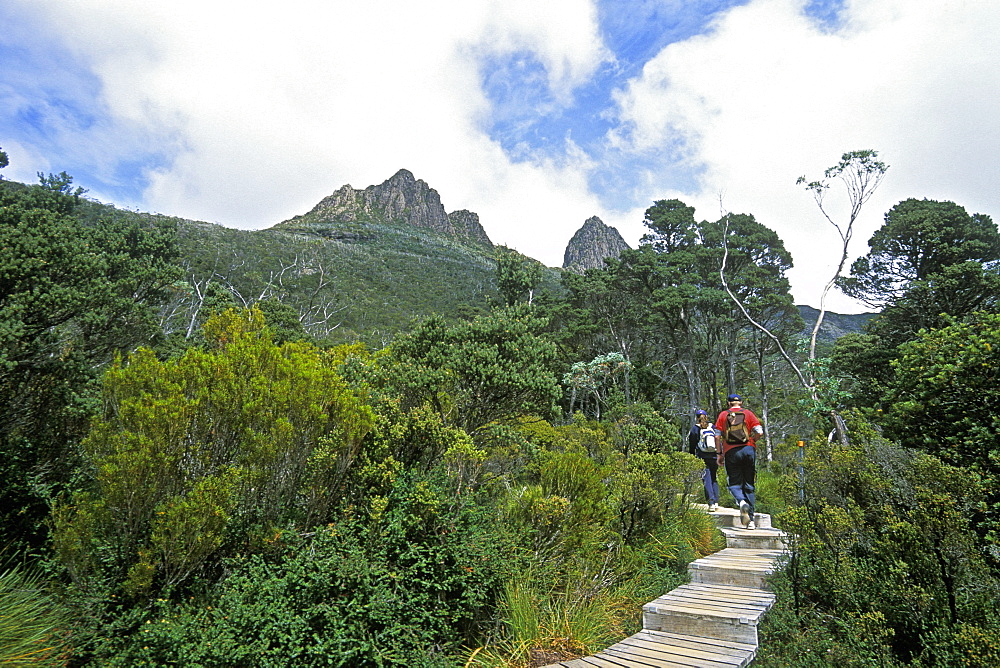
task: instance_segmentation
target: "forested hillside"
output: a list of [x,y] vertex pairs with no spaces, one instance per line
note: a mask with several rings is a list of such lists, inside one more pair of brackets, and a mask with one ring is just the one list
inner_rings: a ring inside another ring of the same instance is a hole
[[[703,501],[703,462],[691,453],[687,434],[696,408],[715,415],[734,391],[764,422],[757,451],[757,508],[794,537],[785,569],[771,579],[779,601],[765,620],[759,666],[990,666],[1000,664],[999,418],[987,408],[999,398],[1000,234],[991,219],[950,202],[911,198],[894,205],[860,257],[836,280],[837,288],[871,305],[876,314],[849,319],[826,313],[816,346],[785,277],[793,262],[780,237],[747,212],[700,222],[685,202],[659,199],[646,209],[643,243],[582,272],[553,270],[480,236],[472,213],[444,214],[425,185],[402,172],[377,188],[340,190],[308,214],[256,233],[117,209],[89,201],[67,174],[43,176],[37,186],[0,182],[0,464],[5,562],[0,573],[0,664],[83,666],[537,666],[593,652],[635,631],[641,605],[684,581],[687,563],[724,545],[710,517],[690,504]],[[854,152],[838,166],[848,175],[883,167],[871,152]]]

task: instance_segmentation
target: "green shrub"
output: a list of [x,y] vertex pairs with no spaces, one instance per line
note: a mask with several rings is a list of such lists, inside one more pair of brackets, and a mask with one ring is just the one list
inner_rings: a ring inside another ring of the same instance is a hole
[[81,448],[94,484],[56,507],[52,517],[55,550],[74,580],[109,577],[135,596],[188,583],[191,576],[211,560],[217,562],[226,553],[216,554],[226,542],[243,543],[251,533],[293,521],[304,527],[327,518],[332,499],[373,423],[372,411],[350,390],[338,371],[339,359],[305,343],[274,344],[258,310],[228,311],[209,319],[204,328],[209,349],[192,349],[176,360],[159,361],[150,350],[140,349],[125,363],[117,362],[104,377],[102,413],[95,420]]
[[477,506],[456,504],[437,483],[401,475],[380,514],[368,522],[362,518],[341,520],[302,537],[292,533],[279,536],[274,554],[260,554],[228,560],[229,576],[200,599],[179,603],[157,600],[148,614],[132,619],[138,630],[132,637],[95,639],[90,658],[96,664],[111,666],[159,665],[212,666],[453,666],[453,656],[463,644],[471,643],[494,613],[501,590],[500,566],[508,550],[491,530],[487,514]]

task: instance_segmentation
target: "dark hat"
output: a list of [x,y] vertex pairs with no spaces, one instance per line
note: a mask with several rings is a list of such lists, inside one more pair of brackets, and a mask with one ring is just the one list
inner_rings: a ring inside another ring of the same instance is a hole
[[730,394],[728,397],[728,401],[742,401],[742,399],[740,395],[733,393],[735,394]]
[[702,409],[697,409],[695,415],[707,415],[707,413],[706,411]]

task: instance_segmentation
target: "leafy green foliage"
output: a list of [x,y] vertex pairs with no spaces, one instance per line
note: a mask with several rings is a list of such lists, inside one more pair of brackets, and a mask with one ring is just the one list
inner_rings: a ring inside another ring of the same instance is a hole
[[87,417],[96,406],[97,378],[116,353],[154,342],[160,333],[154,310],[165,297],[167,288],[175,278],[173,230],[168,227],[142,227],[129,223],[99,222],[85,226],[74,217],[80,202],[81,189],[71,190],[72,178],[64,174],[42,178],[43,185],[29,187],[0,182],[0,246],[5,250],[0,259],[0,402],[5,407],[0,422],[0,458],[6,483],[0,495],[4,530],[8,541],[38,542],[41,538],[39,523],[46,509],[42,499],[67,482],[71,475],[73,445],[86,429]]
[[[401,387],[406,387],[409,394],[431,403],[453,424],[472,434],[492,422],[511,420],[524,413],[551,414],[560,392],[554,371],[556,352],[555,346],[541,336],[546,323],[525,304],[452,326],[439,317],[428,319],[391,348],[402,366],[393,370]],[[445,391],[450,399],[446,405],[440,398]]]
[[293,521],[307,525],[325,519],[330,502],[372,422],[371,410],[357,400],[338,373],[336,360],[305,344],[273,344],[259,311],[228,311],[208,321],[204,330],[211,350],[192,349],[176,360],[161,362],[148,350],[138,350],[126,364],[118,363],[105,375],[102,412],[82,445],[85,460],[93,470],[94,486],[55,509],[55,545],[62,560],[76,580],[103,572],[134,595],[185,583],[228,540],[245,541],[249,531]]
[[841,280],[838,285],[848,294],[874,306],[885,306],[904,296],[912,283],[926,280],[949,267],[969,262],[988,263],[1000,258],[1000,234],[989,216],[978,214],[968,215],[964,208],[954,203],[912,198],[897,203],[885,216],[885,223],[869,240],[869,253],[853,262],[850,277]]
[[[761,665],[815,665],[808,657],[831,656],[844,665],[890,665],[914,662],[918,665],[957,665],[956,654],[939,664],[946,644],[954,649],[962,645],[962,635],[996,629],[998,622],[992,603],[1000,590],[1000,582],[991,573],[978,549],[972,519],[981,501],[982,490],[980,478],[925,454],[900,449],[859,423],[851,423],[851,446],[813,442],[806,461],[805,504],[785,511],[781,517],[784,526],[794,537],[792,557],[783,574],[776,577],[780,603],[773,617],[766,618]],[[987,665],[984,659],[996,650],[985,644],[968,665]],[[774,633],[787,639],[778,643]]]
[[982,313],[940,329],[926,332],[913,341],[900,346],[900,358],[892,364],[895,372],[887,393],[887,402],[891,407],[883,420],[887,431],[904,445],[931,453],[953,465],[966,467],[985,476],[988,490],[986,514],[979,518],[981,531],[986,534],[995,569],[1000,565],[1000,495],[996,490],[996,482],[1000,477],[1000,447],[997,440],[1000,418],[991,407],[1000,399],[1000,389],[996,363],[1000,342],[1000,314]]
[[598,356],[589,362],[575,362],[563,377],[563,383],[571,389],[571,395],[568,412],[573,413],[577,397],[581,399],[581,410],[586,411],[589,399],[593,399],[592,410],[596,418],[600,418],[602,408],[606,406],[610,397],[615,396],[628,397],[629,391],[628,379],[633,366],[621,353],[613,352]]
[[[792,260],[777,235],[748,214],[730,214],[713,223],[694,221],[693,209],[676,200],[658,201],[645,212],[648,232],[638,249],[624,251],[617,260],[609,260],[603,269],[588,270],[583,277],[568,273],[564,277],[568,295],[564,305],[552,311],[562,343],[578,352],[576,360],[615,351],[633,366],[625,399],[646,401],[680,414],[701,406],[710,406],[717,396],[757,380],[754,368],[760,359],[774,352],[769,341],[746,333],[744,317],[723,289],[720,275],[724,241],[728,251],[728,280],[753,317],[767,323],[786,341],[799,334],[801,322],[789,296],[786,275]],[[570,387],[585,390],[586,370],[582,366],[570,377]]]
[[544,269],[543,265],[505,246],[498,246],[495,250],[495,254],[497,266],[497,287],[504,304],[509,307],[523,300],[531,303],[536,289],[541,282]]
[[451,656],[486,622],[498,598],[504,550],[485,513],[475,506],[453,503],[448,492],[432,480],[400,476],[379,515],[368,520],[346,518],[322,527],[307,536],[278,532],[270,553],[236,557],[226,563],[231,572],[209,599],[177,603],[158,601],[139,620],[138,639],[95,638],[94,659],[111,666],[154,665],[359,666],[454,666]]

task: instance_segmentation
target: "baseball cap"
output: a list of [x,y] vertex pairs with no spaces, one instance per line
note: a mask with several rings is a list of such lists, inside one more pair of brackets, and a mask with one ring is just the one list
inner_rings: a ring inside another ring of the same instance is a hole
[[702,409],[697,409],[695,415],[707,415],[707,413],[706,411]]
[[728,397],[728,401],[742,401],[742,399],[740,395],[733,393],[735,394],[730,394]]

